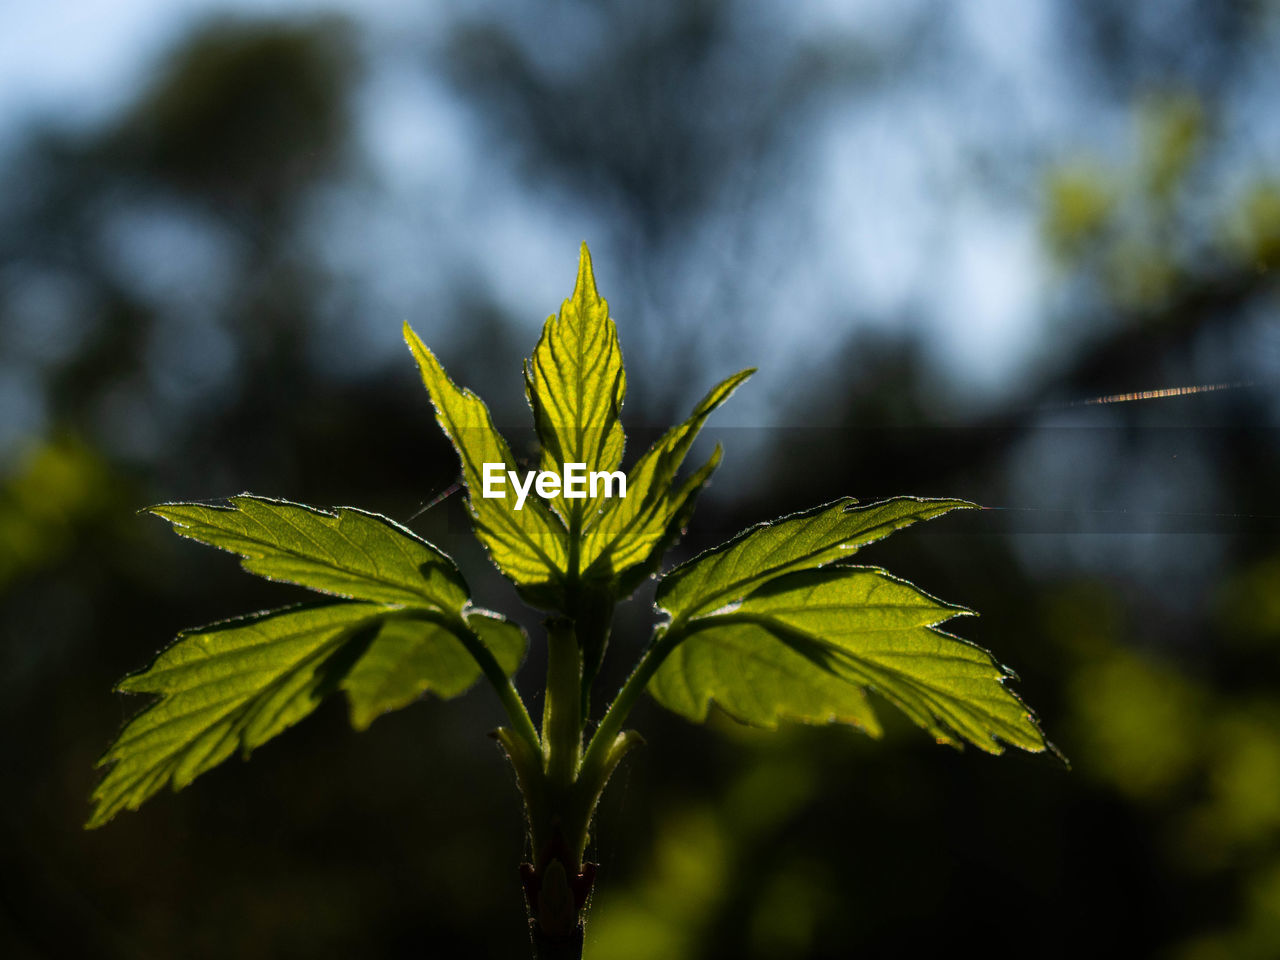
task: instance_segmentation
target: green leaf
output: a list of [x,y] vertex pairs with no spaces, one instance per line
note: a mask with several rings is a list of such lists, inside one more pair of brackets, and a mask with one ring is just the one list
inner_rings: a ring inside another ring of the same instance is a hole
[[[585,243],[581,246],[578,273],[572,297],[564,301],[558,314],[547,319],[540,339],[525,366],[526,394],[534,414],[535,426],[542,447],[541,470],[562,474],[565,463],[583,463],[587,472],[617,470],[622,460],[625,438],[619,415],[627,386],[616,327],[608,312],[607,302],[598,295],[589,252]],[[584,499],[566,499],[561,493],[550,502],[567,526],[580,529],[584,517],[598,507]]]
[[158,693],[163,697],[132,720],[98,763],[112,767],[93,793],[96,806],[87,826],[100,826],[121,810],[135,808],[167,784],[178,790],[240,749],[244,755],[309,714],[362,653],[380,619],[394,608],[363,602],[342,602],[270,612],[183,632],[145,671],[125,679],[117,688],[124,692]]
[[781,719],[855,724],[875,736],[881,729],[864,691],[875,690],[943,742],[967,741],[993,753],[1002,751],[1001,741],[1035,752],[1047,747],[1027,708],[1001,683],[1007,675],[984,650],[936,629],[938,624],[967,611],[942,603],[880,570],[847,564],[857,549],[911,523],[975,505],[962,501],[899,498],[859,508],[846,499],[756,527],[672,570],[660,583],[655,603],[674,617],[669,628],[675,644],[650,683],[649,690],[662,704],[694,720],[704,720],[712,700],[743,722],[772,728]]
[[[352,726],[364,730],[381,714],[404,707],[429,691],[445,700],[460,695],[472,686],[482,673],[480,667],[457,636],[455,625],[423,619],[387,619],[367,650],[340,684],[349,699]],[[527,638],[522,628],[496,614],[475,610],[467,613],[467,623],[490,651],[506,674],[514,674],[523,660],[527,647]]]
[[720,464],[723,454],[721,445],[717,444],[707,462],[685,480],[675,492],[668,495],[670,509],[664,512],[663,521],[664,527],[660,536],[652,539],[647,534],[643,534],[646,544],[652,542],[647,557],[641,553],[642,559],[622,568],[617,574],[617,595],[628,596],[659,568],[663,555],[677,542],[692,518],[698,496]]
[[588,530],[583,546],[583,564],[589,578],[620,577],[633,568],[642,567],[646,576],[690,516],[696,495],[719,463],[721,452],[718,446],[709,461],[681,486],[673,489],[674,478],[706,419],[755,371],[749,368],[727,378],[710,391],[684,422],[670,429],[628,471],[627,497],[609,501],[599,518]]
[[568,562],[566,531],[560,520],[536,497],[531,495],[517,512],[512,498],[483,498],[483,463],[502,463],[505,471],[516,469],[508,444],[497,430],[485,403],[471,391],[457,388],[432,353],[406,323],[403,334],[420,368],[422,379],[436,409],[438,421],[459,455],[475,532],[500,570],[520,587],[526,598],[545,606],[557,597]]
[[1008,673],[981,648],[936,629],[939,623],[968,611],[943,603],[877,568],[837,566],[819,570],[806,570],[779,577],[738,603],[687,622],[685,639],[676,646],[651,680],[649,691],[662,705],[695,721],[704,721],[712,700],[741,722],[772,728],[783,718],[813,723],[846,722],[878,736],[880,727],[863,691],[873,689],[944,743],[968,742],[994,754],[1004,751],[1001,741],[1033,752],[1047,748],[1030,710],[1002,684]]
[[914,522],[931,519],[955,509],[973,508],[977,505],[959,500],[900,497],[861,507],[848,498],[749,528],[723,545],[704,552],[666,574],[658,587],[655,604],[680,620],[737,601],[767,581],[792,571],[813,568],[850,558],[856,550]]
[[458,635],[460,630],[472,630],[507,674],[515,673],[528,645],[522,628],[489,611],[467,610],[464,618],[365,602],[340,602],[272,611],[183,632],[147,669],[120,682],[118,691],[160,694],[161,699],[131,720],[98,764],[113,765],[93,794],[97,805],[87,826],[100,826],[122,809],[134,809],[168,783],[178,790],[240,749],[244,755],[309,714],[328,693],[341,687],[349,698],[353,726],[364,730],[379,714],[402,707],[428,691],[448,699],[468,690],[482,671]]
[[245,494],[230,498],[226,506],[195,503],[171,503],[149,507],[149,512],[169,520],[180,535],[238,554],[246,571],[274,580],[295,583],[327,594],[379,602],[433,607],[458,612],[468,600],[468,589],[452,560],[416,534],[386,518],[347,506],[326,512],[309,506]]

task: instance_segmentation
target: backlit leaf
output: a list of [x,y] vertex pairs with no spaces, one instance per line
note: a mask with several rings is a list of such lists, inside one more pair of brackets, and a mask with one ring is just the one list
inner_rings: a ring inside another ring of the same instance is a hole
[[238,554],[245,570],[270,579],[295,583],[326,593],[365,600],[458,610],[468,601],[468,590],[452,560],[416,534],[384,517],[346,506],[327,512],[304,505],[245,494],[228,499],[226,506],[195,503],[171,503],[149,507],[149,512],[169,520],[180,535]]
[[752,527],[720,546],[707,551],[665,574],[656,593],[656,605],[680,619],[738,600],[767,581],[782,574],[848,559],[856,550],[914,522],[934,518],[954,509],[973,508],[975,504],[957,500],[900,497],[860,507],[851,499],[845,499]]
[[[616,327],[608,312],[608,304],[597,292],[589,251],[583,243],[574,291],[556,316],[549,317],[533,353],[525,367],[526,394],[534,413],[535,425],[542,449],[541,469],[562,475],[564,463],[583,463],[587,472],[616,470],[621,463],[625,441],[620,412],[627,387]],[[586,499],[565,499],[563,492],[550,503],[566,524],[581,524],[582,518],[599,506]]]
[[661,704],[697,722],[705,719],[711,701],[742,722],[770,728],[783,718],[815,723],[841,722],[856,725],[876,736],[880,728],[863,691],[875,691],[944,743],[969,742],[991,753],[1003,752],[1002,742],[1035,752],[1047,747],[1027,707],[1002,684],[1008,675],[983,649],[936,629],[939,623],[968,611],[943,603],[877,568],[837,566],[793,573],[775,579],[738,603],[688,621],[687,636],[662,663],[648,689]]
[[583,546],[583,565],[589,577],[620,576],[630,569],[653,559],[687,520],[695,497],[719,462],[720,451],[718,447],[706,465],[681,486],[674,486],[675,476],[705,421],[755,371],[749,368],[717,384],[697,406],[687,420],[667,431],[632,467],[628,474],[627,497],[609,501],[598,519],[589,528]]
[[112,766],[92,795],[96,805],[88,826],[100,826],[122,809],[137,809],[141,803],[167,784],[178,790],[240,749],[245,754],[310,713],[362,652],[380,618],[394,607],[362,602],[340,602],[318,606],[291,608],[186,631],[143,672],[125,679],[117,686],[120,691],[159,694],[163,698],[132,719],[98,763]]
[[518,512],[514,508],[514,497],[483,498],[483,463],[502,463],[504,471],[516,469],[508,444],[495,427],[487,407],[474,392],[456,387],[437,360],[406,323],[403,334],[420,368],[422,378],[437,412],[437,420],[459,454],[475,532],[487,548],[495,564],[531,598],[554,598],[567,569],[566,528],[538,497],[530,495]]
[[[429,620],[396,618],[386,620],[367,650],[340,684],[349,699],[352,725],[363,730],[380,714],[406,706],[428,691],[447,700],[468,690],[481,675],[481,669],[459,640],[452,625]],[[518,668],[526,653],[527,637],[519,626],[496,615],[481,611],[470,611],[467,616],[468,623],[494,655],[504,672],[512,675]]]

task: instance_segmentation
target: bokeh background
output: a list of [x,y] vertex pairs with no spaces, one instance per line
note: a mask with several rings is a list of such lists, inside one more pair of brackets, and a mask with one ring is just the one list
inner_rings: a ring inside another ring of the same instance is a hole
[[[625,421],[637,435],[680,417],[712,381],[750,363],[763,369],[706,430],[728,454],[676,559],[758,521],[838,496],[955,495],[996,507],[904,533],[865,556],[982,615],[960,631],[1008,662],[1072,769],[1049,758],[950,752],[896,721],[882,743],[843,729],[745,730],[721,718],[695,729],[648,703],[633,718],[648,740],[609,789],[591,855],[602,864],[587,953],[597,958],[915,957],[972,948],[988,956],[1280,957],[1280,507],[1280,4],[1270,0],[745,3],[722,1],[411,4],[380,0],[86,0],[0,6],[0,953],[9,958],[517,957],[524,950],[519,799],[487,731],[500,721],[490,693],[419,703],[354,734],[337,699],[260,751],[93,833],[82,832],[97,756],[140,702],[109,691],[183,627],[298,599],[134,512],[150,502],[252,491],[323,505],[358,504],[405,522],[455,555],[486,604],[531,619],[468,537],[457,495],[419,513],[457,474],[398,333],[405,319],[526,444],[519,360],[572,284],[578,242],[589,241],[632,376]],[[604,694],[647,635],[651,589],[621,608]],[[1223,389],[1131,402],[1086,402],[1135,391],[1213,385]],[[519,681],[535,702],[541,663],[536,647]]]

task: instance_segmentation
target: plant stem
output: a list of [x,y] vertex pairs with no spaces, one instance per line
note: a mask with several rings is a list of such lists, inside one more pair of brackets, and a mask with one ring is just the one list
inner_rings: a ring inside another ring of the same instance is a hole
[[577,772],[581,751],[581,733],[580,696],[582,669],[582,658],[571,621],[561,618],[554,618],[547,621],[548,641],[547,685],[543,719],[542,744],[547,777],[554,789],[565,790],[571,785]]
[[658,633],[622,687],[606,712],[585,750],[580,767],[580,777],[584,782],[598,777],[604,771],[609,754],[631,710],[642,694],[649,681],[668,655],[684,638],[687,632],[681,621],[670,625],[664,632]]
[[497,662],[490,650],[465,621],[460,619],[457,625],[457,634],[466,649],[477,662],[486,678],[497,694],[516,733],[536,752],[541,748],[539,737],[528,710],[510,678]]

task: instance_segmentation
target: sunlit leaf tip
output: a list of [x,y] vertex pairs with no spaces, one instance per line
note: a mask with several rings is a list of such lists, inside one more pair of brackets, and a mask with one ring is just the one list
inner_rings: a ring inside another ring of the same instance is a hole
[[[619,417],[626,392],[626,378],[616,325],[609,316],[608,305],[596,288],[589,252],[583,244],[573,294],[563,302],[558,313],[549,317],[531,356],[525,363],[525,386],[542,452],[542,470],[558,473],[566,463],[584,463],[586,471],[616,471],[621,464],[626,437]],[[568,527],[579,529],[594,508],[561,494],[552,498],[549,505]]]
[[597,309],[604,304],[603,298],[599,295],[594,275],[592,258],[587,244],[584,240],[580,247],[578,270],[572,298],[574,304],[587,309]]

